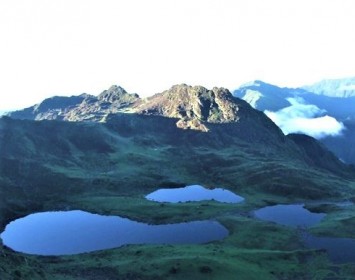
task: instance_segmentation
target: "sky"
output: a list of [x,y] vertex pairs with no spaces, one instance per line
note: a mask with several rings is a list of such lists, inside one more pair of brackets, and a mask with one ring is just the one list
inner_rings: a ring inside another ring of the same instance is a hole
[[115,84],[144,97],[165,90],[176,84],[202,85],[208,88],[216,86],[234,89],[242,84],[256,79],[282,86],[294,87],[312,83],[327,78],[354,77],[355,54],[355,1],[350,0],[179,0],[17,0],[0,2],[0,111],[17,109],[30,106],[54,95],[77,95],[85,92],[96,95]]

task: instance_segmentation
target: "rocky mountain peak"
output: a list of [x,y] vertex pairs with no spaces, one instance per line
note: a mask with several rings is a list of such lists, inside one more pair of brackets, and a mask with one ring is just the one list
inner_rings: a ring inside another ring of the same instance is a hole
[[137,113],[159,115],[176,118],[186,121],[196,120],[204,122],[217,123],[232,122],[238,120],[237,112],[239,108],[236,100],[228,90],[224,88],[215,88],[209,90],[201,86],[189,86],[184,84],[174,86],[168,90],[150,97],[144,102],[138,105],[136,109]]
[[225,88],[219,88],[207,89],[201,86],[191,86],[184,84],[172,86],[170,89],[143,100],[134,104],[132,110],[136,113],[146,115],[155,115],[178,119],[177,126],[184,129],[191,129],[203,131],[209,131],[216,123],[236,123],[243,119],[245,124],[249,124],[251,120],[260,119],[260,116],[253,110],[249,104],[242,100],[233,96],[229,90]]
[[140,97],[136,94],[130,94],[123,88],[119,86],[115,85],[112,85],[108,90],[104,90],[101,94],[99,94],[97,98],[101,101],[106,102],[113,103],[118,101],[125,102],[134,101]]

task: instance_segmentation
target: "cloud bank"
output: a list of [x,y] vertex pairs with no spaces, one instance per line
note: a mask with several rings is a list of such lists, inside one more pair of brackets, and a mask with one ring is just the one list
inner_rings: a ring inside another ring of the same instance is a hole
[[318,139],[328,136],[339,136],[345,128],[343,124],[334,118],[324,114],[327,112],[314,105],[306,104],[302,98],[289,98],[287,99],[292,105],[275,112],[267,111],[266,109],[265,113],[272,121],[280,127],[285,134],[294,133],[303,133]]

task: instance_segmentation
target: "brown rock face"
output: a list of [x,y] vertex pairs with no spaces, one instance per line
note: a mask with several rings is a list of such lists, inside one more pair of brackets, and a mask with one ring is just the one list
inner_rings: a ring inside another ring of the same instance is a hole
[[179,119],[177,126],[184,129],[191,129],[205,131],[209,130],[209,124],[218,123],[231,123],[238,122],[240,118],[247,115],[250,110],[250,106],[243,101],[232,96],[232,94],[226,88],[215,88],[209,90],[201,86],[190,86],[182,84],[173,86],[171,89],[155,95],[145,100],[135,103],[132,111],[140,114],[151,115],[157,115]]
[[[200,86],[188,86],[183,84],[174,86],[170,89],[159,94],[154,95],[146,100],[139,103],[133,108],[137,113],[155,115],[160,115],[168,117],[181,119],[185,122],[193,121],[197,120],[201,122],[218,123],[234,122],[238,121],[238,115],[237,113],[239,109],[238,103],[228,90],[223,88],[214,88],[210,90]],[[197,126],[194,121],[190,126]]]

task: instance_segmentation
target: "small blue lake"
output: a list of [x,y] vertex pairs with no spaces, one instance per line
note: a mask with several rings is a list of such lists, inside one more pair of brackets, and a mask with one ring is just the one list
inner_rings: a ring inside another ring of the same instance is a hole
[[43,255],[62,255],[75,254],[119,247],[128,244],[199,244],[219,240],[225,238],[228,234],[228,230],[218,222],[207,220],[173,224],[157,225],[152,225],[138,222],[116,216],[103,216],[78,210],[73,211],[35,213],[16,220],[7,225],[4,232],[0,236],[4,245],[16,251],[30,254]]
[[192,185],[181,188],[165,189],[160,189],[151,193],[146,196],[146,199],[159,202],[168,202],[172,203],[185,202],[199,201],[208,200],[214,200],[219,202],[228,203],[238,203],[243,202],[244,198],[228,190],[220,188],[207,189],[202,186],[198,185]]
[[[317,224],[327,215],[323,213],[313,213],[304,208],[304,204],[293,204],[289,205],[280,205],[268,206],[255,211],[254,212],[254,216],[262,220],[274,222],[278,224],[294,227],[308,228]],[[340,263],[355,262],[355,239],[346,238],[320,237],[314,236],[306,231],[303,231],[301,238],[306,247],[312,249],[322,249],[326,251],[330,259],[331,260],[336,263]],[[345,203],[334,203],[334,204],[342,207],[346,207],[353,204]]]
[[314,225],[320,222],[326,215],[323,213],[313,213],[304,208],[304,204],[296,204],[284,205],[278,204],[280,205],[268,206],[255,211],[254,214],[257,218],[267,221],[275,222],[275,223],[288,226],[295,227],[309,227]]
[[322,249],[326,250],[330,258],[333,262],[338,263],[355,262],[355,239],[347,238],[322,237],[317,237],[306,233],[302,239],[304,243],[308,248],[317,249]]

